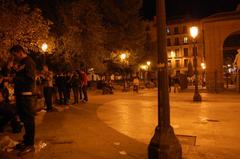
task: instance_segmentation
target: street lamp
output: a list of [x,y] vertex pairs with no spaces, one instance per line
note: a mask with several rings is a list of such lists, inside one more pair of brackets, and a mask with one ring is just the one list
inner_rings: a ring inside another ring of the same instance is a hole
[[122,78],[124,78],[123,82],[124,80],[123,88],[123,92],[126,92],[127,90],[126,86],[127,88],[127,82],[126,77],[127,79],[127,74],[125,70],[126,68],[125,69],[125,64],[127,64],[126,60],[127,56],[127,54],[125,53],[121,53],[120,56],[120,58],[123,63],[123,67],[124,77]]
[[128,56],[124,53],[123,52],[120,56],[120,57],[123,62],[126,58]]
[[205,75],[206,65],[203,61],[201,64],[202,70],[202,87],[206,86],[205,85]]
[[48,47],[49,46],[45,43],[43,43],[41,48],[42,48],[44,58],[43,56],[43,65],[47,64],[46,63],[46,54]]
[[146,62],[149,67],[151,64],[151,63],[152,62],[148,61]]
[[193,39],[193,48],[194,60],[193,58],[194,66],[195,82],[195,89],[193,99],[193,101],[198,102],[202,101],[202,99],[198,89],[198,77],[197,62],[197,51],[196,42],[196,38],[198,35],[198,27],[194,26],[190,27],[190,34]]
[[170,124],[170,112],[169,95],[168,88],[169,90],[168,79],[168,59],[166,47],[167,47],[166,28],[166,19],[165,4],[165,0],[156,0],[157,20],[157,42],[158,62],[157,66],[158,68],[158,124],[155,130],[154,136],[152,138],[148,147],[148,159],[182,159],[182,151],[180,143],[175,134],[173,129]]
[[45,43],[43,43],[42,46],[42,51],[45,52],[47,51],[48,47],[49,46]]

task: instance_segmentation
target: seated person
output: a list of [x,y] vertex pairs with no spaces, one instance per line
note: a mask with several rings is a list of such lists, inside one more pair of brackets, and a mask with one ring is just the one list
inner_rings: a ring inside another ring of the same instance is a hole
[[113,94],[113,87],[111,81],[103,81],[102,86],[103,94]]

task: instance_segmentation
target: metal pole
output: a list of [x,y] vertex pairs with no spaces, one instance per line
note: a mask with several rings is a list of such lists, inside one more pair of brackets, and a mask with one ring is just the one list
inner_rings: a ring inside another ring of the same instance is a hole
[[168,66],[166,46],[166,21],[165,4],[165,0],[157,0],[157,39],[158,61],[158,124],[156,128],[155,133],[148,147],[148,159],[182,159],[182,151],[181,146],[177,138],[174,133],[173,129],[170,125],[170,107],[169,103],[168,82]]
[[193,46],[194,60],[194,66],[195,80],[195,89],[193,99],[193,101],[198,102],[199,102],[203,99],[201,99],[201,95],[199,94],[198,85],[198,77],[197,62],[197,49],[195,43],[195,41],[193,41]]

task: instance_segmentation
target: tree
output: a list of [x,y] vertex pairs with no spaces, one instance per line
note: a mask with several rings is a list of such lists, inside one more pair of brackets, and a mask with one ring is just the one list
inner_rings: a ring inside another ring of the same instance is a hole
[[103,0],[99,2],[99,5],[103,15],[103,19],[106,29],[108,30],[106,46],[105,45],[106,49],[110,52],[118,50],[126,51],[130,52],[129,62],[131,66],[137,64],[144,57],[146,53],[144,49],[144,45],[146,41],[145,27],[144,22],[139,15],[140,10],[142,6],[142,0],[130,0],[126,1],[120,0]]
[[103,61],[105,57],[104,40],[105,42],[105,28],[103,27],[101,17],[97,10],[97,7],[94,1],[84,0],[78,0],[64,6],[60,10],[60,15],[62,16],[65,27],[66,25],[66,30],[63,34],[59,39],[58,51],[59,55],[57,56],[62,56],[65,60],[74,65],[84,64],[87,68],[92,67],[100,71],[103,69]]
[[20,44],[27,50],[31,50],[39,53],[42,43],[46,41],[49,45],[49,49],[54,48],[54,44],[52,40],[51,41],[49,37],[49,33],[50,25],[52,24],[51,22],[46,20],[42,17],[41,10],[37,8],[33,9],[35,10],[30,10],[30,8],[26,5],[22,5],[18,6],[12,3],[8,6],[9,5],[2,5],[1,8],[0,17],[0,21],[3,23],[0,23],[0,41],[1,63],[8,58],[8,49],[14,44]]

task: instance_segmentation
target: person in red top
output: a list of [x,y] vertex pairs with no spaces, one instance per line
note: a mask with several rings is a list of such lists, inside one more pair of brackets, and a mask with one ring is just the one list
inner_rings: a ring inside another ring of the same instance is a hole
[[82,77],[82,83],[81,81],[82,85],[82,89],[84,98],[83,97],[83,102],[87,102],[88,100],[87,90],[88,82],[88,78],[87,74],[83,71],[80,71],[80,73]]

